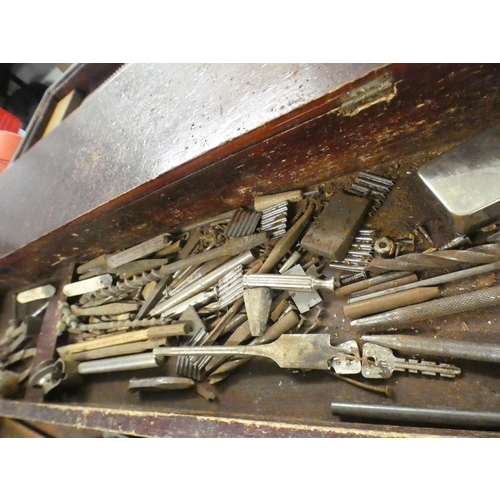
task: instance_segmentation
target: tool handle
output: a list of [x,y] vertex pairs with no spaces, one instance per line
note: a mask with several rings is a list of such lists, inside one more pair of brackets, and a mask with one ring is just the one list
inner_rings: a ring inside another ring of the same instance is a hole
[[303,292],[310,292],[322,288],[334,291],[334,282],[333,278],[326,280],[322,280],[309,276],[301,276],[266,274],[257,274],[253,275],[247,275],[243,277],[243,285],[250,288],[255,287],[264,287],[273,289],[294,291]]

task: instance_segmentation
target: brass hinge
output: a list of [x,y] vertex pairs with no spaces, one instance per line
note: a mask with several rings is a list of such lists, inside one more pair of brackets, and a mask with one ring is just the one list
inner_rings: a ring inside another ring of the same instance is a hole
[[373,80],[359,87],[348,92],[342,100],[340,107],[337,110],[339,114],[346,116],[352,116],[373,105],[382,102],[388,102],[394,98],[397,93],[396,86],[390,74],[386,74],[380,76]]

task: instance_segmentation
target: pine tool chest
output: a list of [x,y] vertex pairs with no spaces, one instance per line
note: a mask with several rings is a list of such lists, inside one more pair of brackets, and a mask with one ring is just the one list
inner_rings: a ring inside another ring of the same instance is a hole
[[[76,64],[45,95],[12,162],[0,176],[0,416],[148,437],[498,437],[500,418],[500,66],[495,64],[369,64]],[[44,132],[58,105],[70,92],[78,92],[81,104],[48,133]]]

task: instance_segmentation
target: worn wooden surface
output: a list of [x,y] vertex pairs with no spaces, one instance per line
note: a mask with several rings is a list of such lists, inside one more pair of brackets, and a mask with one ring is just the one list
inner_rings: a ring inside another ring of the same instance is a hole
[[[260,72],[246,65],[232,72],[217,73],[217,66],[204,67],[203,77],[195,79],[192,67],[184,67],[180,73],[194,81],[188,99],[193,99],[189,106],[173,104],[181,91],[179,80],[151,80],[163,69],[152,66],[127,68],[129,79],[117,78],[123,71],[92,95],[50,136],[39,142],[0,177],[0,208],[10,215],[0,222],[0,288],[18,286],[49,277],[54,269],[67,260],[82,260],[124,247],[183,224],[251,202],[252,196],[307,186],[354,170],[396,160],[399,156],[458,141],[480,132],[500,119],[499,65],[447,65],[344,66],[338,75],[338,65],[296,65],[265,68]],[[389,74],[394,86],[386,98],[351,115],[342,107],[353,88],[384,77]],[[91,115],[93,127],[83,126]]]
[[[500,120],[500,91],[497,65],[391,65],[316,99],[273,121],[205,152],[201,148],[192,159],[158,175],[136,188],[131,188],[127,159],[155,158],[146,151],[160,152],[160,145],[153,132],[150,142],[125,142],[113,154],[104,147],[114,132],[103,135],[97,149],[100,153],[88,164],[79,164],[80,181],[90,189],[85,193],[96,202],[108,188],[123,194],[108,192],[111,199],[0,260],[0,285],[11,288],[38,282],[75,260],[126,247],[176,227],[251,202],[252,196],[325,183],[340,175],[390,161],[402,177],[411,164],[413,175],[419,162],[412,162],[412,155],[419,152],[429,157]],[[368,436],[445,435],[488,436],[489,432],[349,424],[334,419],[329,412],[330,400],[380,402],[380,396],[355,389],[322,373],[297,373],[282,371],[267,360],[254,360],[217,387],[221,399],[214,405],[192,392],[166,395],[140,395],[127,392],[128,373],[90,376],[83,390],[60,395],[57,403],[43,404],[0,400],[0,414],[13,417],[56,422],[138,435],[255,436]],[[451,405],[460,408],[497,409],[499,397],[496,388],[499,367],[466,363],[467,375],[462,379],[448,381],[401,375],[390,380],[398,390],[397,403]],[[404,177],[384,205],[388,211],[376,215],[389,236],[411,229],[411,216],[431,218],[429,226],[440,245],[451,235],[409,195],[415,191]],[[441,327],[444,334],[460,332],[464,322],[476,339],[494,339],[498,313],[491,310],[483,313],[434,322],[421,330],[431,334]],[[393,79],[392,95],[354,114],[352,108],[342,108],[353,87],[390,71]],[[69,214],[81,212],[86,203],[83,192],[68,189],[68,179],[63,180],[61,192],[69,212],[61,216],[54,207],[49,207],[57,228]],[[342,302],[329,303],[325,323],[336,342],[353,336],[340,322]],[[123,181],[119,186],[97,185],[87,165],[101,165],[97,179],[110,181],[116,176]],[[15,219],[0,223],[0,232],[12,227],[29,228],[30,221]],[[21,231],[5,244],[15,249]],[[102,173],[109,163],[124,170]],[[26,156],[44,145],[41,140]],[[45,153],[40,156],[47,161],[52,157]],[[399,207],[398,216],[389,209]],[[155,172],[155,163],[147,172]]]
[[405,427],[346,424],[335,426],[309,425],[240,418],[228,418],[189,414],[141,410],[130,410],[119,408],[110,408],[67,406],[58,404],[49,404],[22,403],[0,399],[0,415],[16,418],[21,414],[24,419],[36,422],[48,422],[65,425],[70,424],[74,427],[121,433],[132,436],[149,437],[166,437],[227,438],[238,437],[249,438],[253,437],[266,438],[292,437],[299,438],[311,437],[318,438],[336,437],[359,438],[458,437],[496,437],[494,433],[476,431],[468,432]]

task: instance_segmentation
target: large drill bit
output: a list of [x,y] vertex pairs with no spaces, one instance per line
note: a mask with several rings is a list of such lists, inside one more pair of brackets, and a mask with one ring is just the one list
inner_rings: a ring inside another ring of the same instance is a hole
[[363,335],[361,339],[368,342],[399,351],[404,354],[421,355],[427,355],[450,358],[464,359],[476,361],[491,362],[497,363],[500,362],[500,345],[445,339],[424,338],[419,336],[407,335]]
[[446,250],[429,253],[411,254],[405,255],[392,259],[376,258],[371,261],[367,268],[370,272],[401,271],[415,271],[433,268],[440,268],[453,266],[459,264],[466,264],[475,265],[491,263],[500,260],[500,243],[494,244],[487,244],[464,250]]
[[444,316],[500,305],[500,286],[485,289],[472,292],[434,300],[421,304],[408,306],[395,309],[391,311],[355,320],[351,322],[351,326],[359,328],[370,328],[375,327],[378,329],[390,327],[397,327]]

